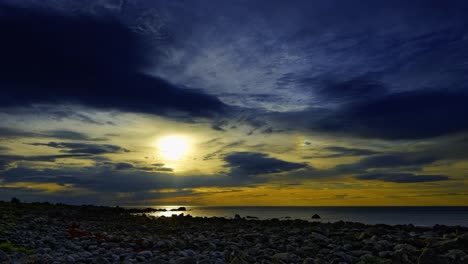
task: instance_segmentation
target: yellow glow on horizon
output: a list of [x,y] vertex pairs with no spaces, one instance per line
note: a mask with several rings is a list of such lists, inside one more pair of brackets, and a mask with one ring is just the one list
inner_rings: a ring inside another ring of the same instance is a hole
[[173,161],[182,159],[190,150],[190,143],[187,137],[183,136],[173,135],[163,137],[159,140],[157,146],[160,154],[164,159]]

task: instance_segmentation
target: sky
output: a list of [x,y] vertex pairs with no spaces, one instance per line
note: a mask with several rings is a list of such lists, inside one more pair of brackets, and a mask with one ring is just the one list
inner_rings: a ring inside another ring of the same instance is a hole
[[45,201],[78,204],[127,205],[201,205],[224,206],[247,205],[306,206],[468,205],[468,25],[466,1],[300,0],[296,1],[204,0],[92,0],[3,0],[0,8],[0,200]]

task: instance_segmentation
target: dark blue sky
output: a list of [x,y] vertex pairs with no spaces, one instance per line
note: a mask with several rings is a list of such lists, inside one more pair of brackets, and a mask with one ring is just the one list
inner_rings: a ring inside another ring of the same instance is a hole
[[[277,199],[256,198],[251,194],[282,186],[296,186],[298,194],[290,203],[308,204],[307,194],[349,198],[349,202],[338,198],[336,204],[357,204],[350,197],[366,196],[365,204],[399,204],[406,200],[416,204],[456,204],[460,195],[466,195],[467,157],[463,150],[467,146],[468,114],[468,73],[468,4],[464,1],[179,1],[16,1],[0,4],[0,58],[0,119],[0,184],[7,194],[72,202],[87,201],[84,197],[104,203],[118,200],[122,203],[164,202],[212,203],[216,196],[224,197],[223,204],[277,204]],[[180,153],[161,154],[161,140],[166,137]],[[418,200],[422,192],[439,200]],[[403,200],[390,200],[401,195]],[[392,188],[399,192],[390,196]],[[178,163],[170,157],[180,157]]]

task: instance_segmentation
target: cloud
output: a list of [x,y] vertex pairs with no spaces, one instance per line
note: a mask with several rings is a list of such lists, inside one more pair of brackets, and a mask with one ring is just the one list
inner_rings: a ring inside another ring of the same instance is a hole
[[133,168],[128,167],[117,169],[115,168],[123,165],[115,164],[99,164],[95,166],[75,167],[37,168],[21,166],[17,166],[0,172],[0,178],[3,184],[8,183],[26,182],[31,184],[38,183],[56,183],[62,185],[69,185],[75,188],[83,188],[87,190],[96,192],[117,193],[122,192],[127,193],[148,191],[169,188],[219,187],[232,186],[238,186],[247,182],[235,181],[230,177],[223,175],[219,175],[214,177],[199,175],[186,176],[182,177],[173,175],[171,172],[148,171],[137,167]]
[[335,158],[339,157],[358,156],[366,156],[373,155],[381,153],[373,150],[356,148],[351,148],[336,146],[329,146],[331,147],[326,147],[323,149],[331,152],[335,152],[333,154],[329,154],[313,156],[310,156],[310,158]]
[[[381,97],[388,92],[384,84],[367,76],[361,76],[340,82],[332,79],[330,80],[324,80],[322,84],[314,91],[319,97],[322,104],[342,104],[365,100],[369,100],[371,98]],[[307,85],[307,79],[302,81]]]
[[234,152],[228,154],[224,156],[224,161],[228,163],[224,166],[230,169],[230,175],[242,177],[246,177],[255,175],[259,175],[275,173],[285,172],[298,169],[307,167],[307,164],[290,162],[275,158],[263,153],[249,152]]
[[465,104],[468,99],[468,93],[464,92],[459,92],[436,90],[423,90],[425,91],[403,92],[386,96],[381,98],[345,108],[342,112],[336,113],[334,122],[327,122],[331,129],[333,127],[338,131],[343,130],[360,136],[390,139],[406,139],[434,137],[449,134],[466,131],[468,130],[468,122],[465,117],[468,115],[468,109]]
[[330,133],[367,138],[377,138],[389,140],[414,139],[422,139],[464,132],[468,131],[468,121],[464,117],[468,115],[468,108],[464,105],[468,98],[468,93],[464,91],[459,91],[427,89],[418,91],[400,92],[374,98],[359,98],[352,102],[344,101],[338,106],[334,108],[320,107],[310,108],[304,111],[284,113],[277,113],[273,115],[267,114],[267,118],[274,121],[281,127],[292,129],[307,130],[326,133]]
[[13,164],[16,162],[20,161],[43,162],[56,162],[57,159],[81,158],[92,158],[92,155],[88,154],[63,154],[59,155],[42,155],[32,156],[10,155],[0,155],[0,170],[4,170],[8,168]]
[[12,138],[31,137],[38,137],[39,134],[34,132],[23,131],[15,128],[1,127],[0,128],[0,138]]
[[59,155],[41,155],[31,156],[9,155],[0,155],[0,160],[9,161],[9,162],[20,161],[29,161],[50,162],[54,162],[58,159],[75,158],[91,157],[91,155],[89,154],[61,154]]
[[174,111],[197,116],[207,116],[224,110],[224,104],[216,98],[200,91],[174,85],[160,78],[141,73],[151,65],[149,58],[155,57],[149,52],[150,48],[143,37],[133,32],[116,19],[109,17],[94,17],[82,15],[64,15],[41,9],[18,8],[2,5],[0,9],[0,28],[3,40],[0,44],[0,56],[3,60],[0,64],[0,86],[4,87],[0,101],[3,108],[42,104],[77,104],[102,109],[114,109],[133,112],[174,115]]
[[115,169],[118,170],[133,169],[134,167],[134,165],[133,164],[122,162],[118,162],[120,163],[115,163],[114,166]]
[[4,127],[0,127],[0,138],[52,138],[68,140],[91,141],[99,141],[108,139],[106,138],[95,138],[88,135],[84,133],[68,130],[52,130],[39,132],[31,131],[26,131],[14,128]]
[[81,143],[59,142],[51,142],[47,143],[29,143],[29,145],[38,146],[45,146],[54,148],[61,149],[60,152],[74,154],[88,154],[95,155],[111,153],[117,153],[128,152],[130,151],[119,146],[107,144],[95,144]]
[[0,171],[6,169],[10,163],[8,160],[0,160]]
[[425,182],[446,181],[451,179],[447,176],[441,175],[417,175],[410,173],[368,173],[360,175],[354,177],[357,179],[362,180],[378,180],[386,182],[401,183],[420,183]]
[[93,138],[83,133],[74,131],[66,130],[52,130],[44,133],[44,136],[47,137],[62,139],[72,140],[93,141],[106,140],[106,138]]
[[4,152],[10,150],[10,148],[4,146],[0,146],[0,152]]

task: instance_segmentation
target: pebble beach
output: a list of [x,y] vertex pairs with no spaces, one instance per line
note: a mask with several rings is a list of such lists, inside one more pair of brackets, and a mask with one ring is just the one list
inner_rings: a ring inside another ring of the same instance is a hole
[[172,217],[153,217],[146,214],[149,210],[127,209],[116,207],[81,206],[41,203],[16,203],[0,202],[0,264],[11,263],[95,263],[99,264],[118,263],[163,263],[186,264],[230,263],[234,264],[255,263],[345,264],[349,263],[370,264],[407,264],[414,263],[447,264],[468,263],[468,227],[436,225],[429,227],[419,227],[411,225],[369,225],[358,223],[340,221],[331,223],[323,223],[303,220],[260,220],[240,216],[235,218],[205,217],[191,217],[188,212],[175,212]]

